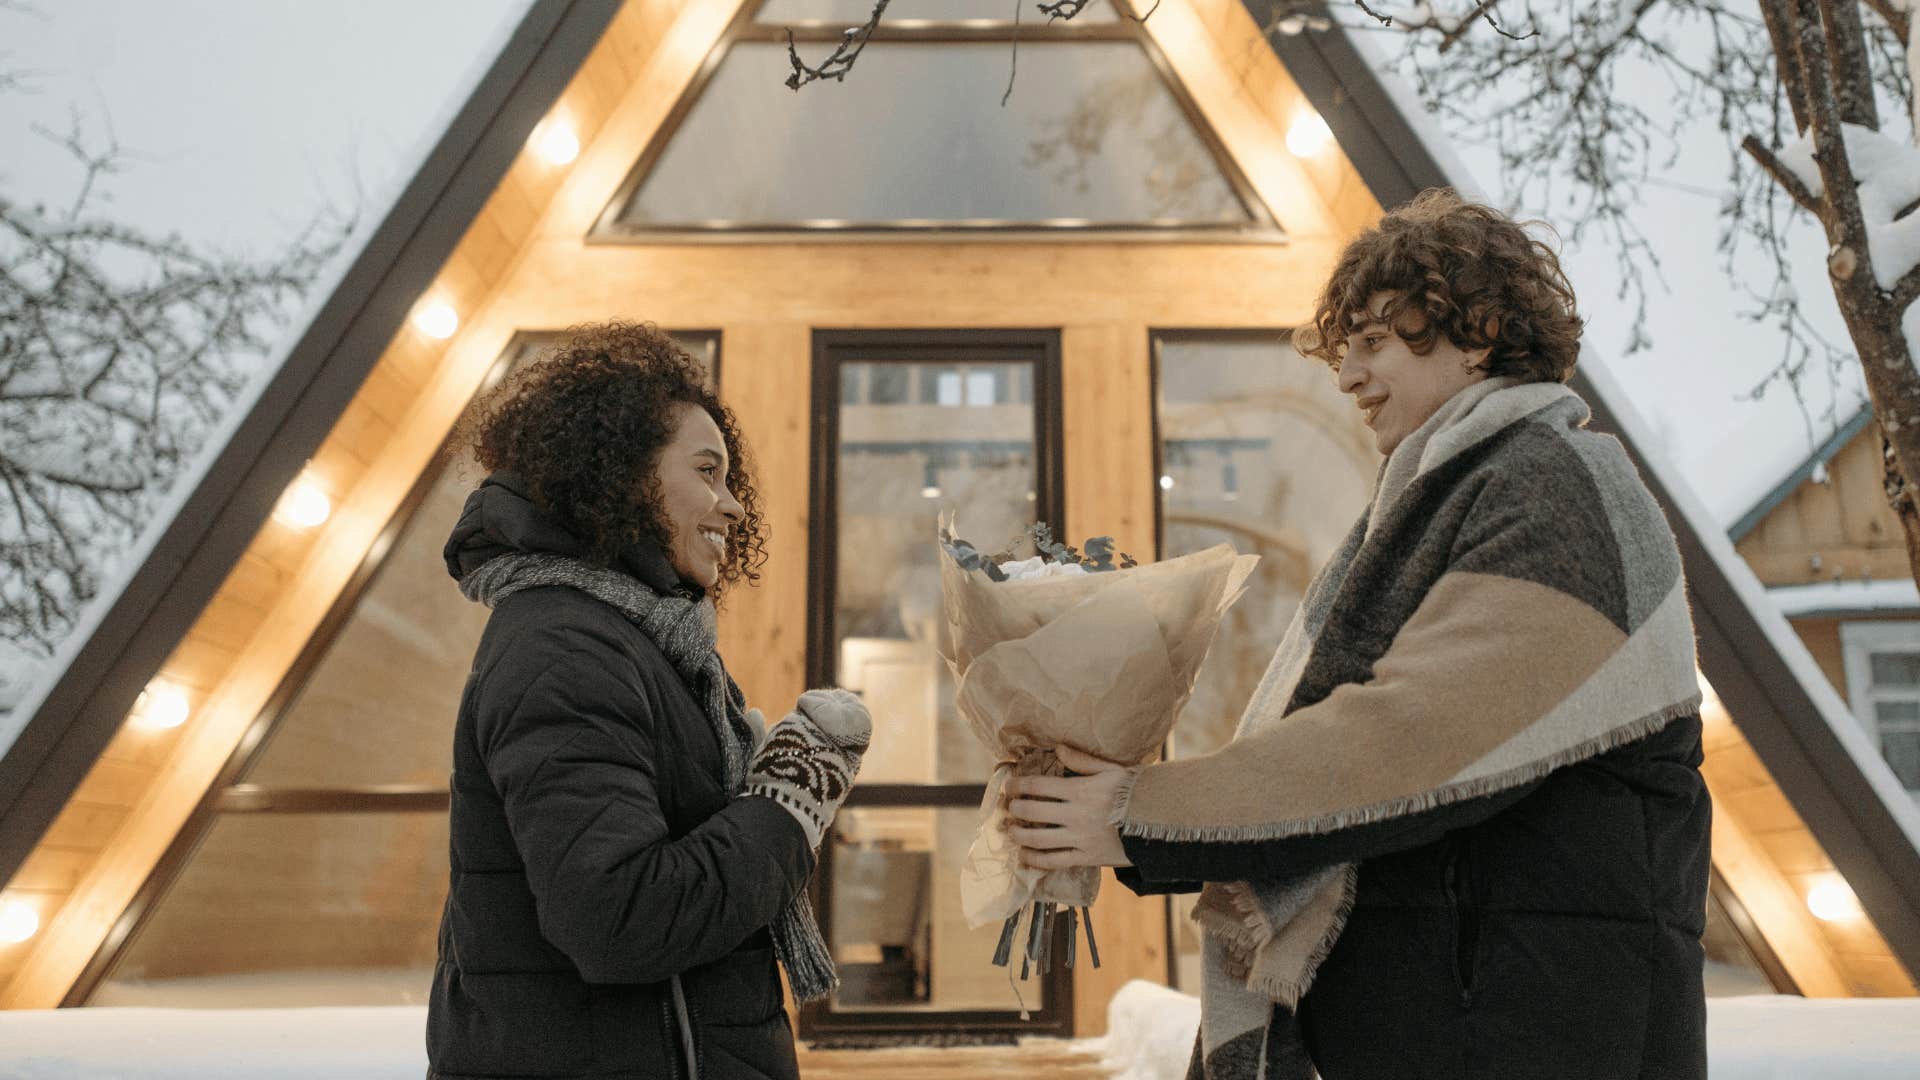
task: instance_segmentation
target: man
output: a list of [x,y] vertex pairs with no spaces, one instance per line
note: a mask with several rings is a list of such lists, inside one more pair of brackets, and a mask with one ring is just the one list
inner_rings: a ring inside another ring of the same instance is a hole
[[1665,521],[1616,439],[1586,431],[1587,407],[1569,388],[1582,323],[1554,252],[1497,211],[1431,190],[1348,245],[1297,345],[1330,365],[1388,456],[1371,505],[1312,585],[1229,745],[1210,755],[1127,770],[1063,746],[1060,760],[1082,777],[1017,779],[1010,787],[1011,834],[1030,866],[1113,865],[1138,893],[1203,890],[1196,916],[1205,928],[1203,1022],[1190,1075],[1213,1080],[1323,1076],[1324,1080],[1705,1077],[1702,932],[1711,808],[1699,773],[1699,693],[1680,557]]

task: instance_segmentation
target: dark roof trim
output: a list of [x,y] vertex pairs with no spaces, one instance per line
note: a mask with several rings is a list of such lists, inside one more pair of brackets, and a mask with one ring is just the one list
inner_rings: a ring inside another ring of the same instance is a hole
[[1736,543],[1746,536],[1814,474],[1816,469],[1830,460],[1872,422],[1873,414],[1871,403],[1863,403],[1857,412],[1822,443],[1785,478],[1750,508],[1728,530],[1729,539]]
[[[1774,644],[1733,578],[1742,575],[1769,615],[1778,618],[1732,547],[1705,513],[1689,514],[1691,499],[1677,500],[1663,468],[1648,461],[1620,426],[1608,397],[1611,381],[1591,358],[1570,384],[1592,407],[1594,428],[1619,435],[1675,531],[1685,564],[1699,645],[1699,664],[1740,728],[1857,895],[1887,943],[1909,972],[1920,973],[1920,849],[1846,748],[1816,694]],[[1380,204],[1391,209],[1427,188],[1454,184],[1417,129],[1378,80],[1372,66],[1337,25],[1329,31],[1266,35],[1273,49],[1328,125]],[[1242,0],[1258,25],[1267,24],[1272,0]],[[1808,661],[1809,681],[1820,676]]]
[[[1322,32],[1308,31],[1292,34],[1269,32],[1265,36],[1280,61],[1331,130],[1341,148],[1383,208],[1401,205],[1428,188],[1453,186],[1453,182],[1373,73],[1371,61],[1361,55],[1343,30],[1336,28]],[[1266,27],[1273,17],[1276,0],[1243,0],[1243,4],[1257,25]]]
[[536,0],[421,166],[300,336],[241,424],[0,762],[0,882],[11,878],[123,721],[138,695],[215,592],[271,512],[280,494],[310,458],[515,159],[532,130],[571,80],[620,7],[619,0]]

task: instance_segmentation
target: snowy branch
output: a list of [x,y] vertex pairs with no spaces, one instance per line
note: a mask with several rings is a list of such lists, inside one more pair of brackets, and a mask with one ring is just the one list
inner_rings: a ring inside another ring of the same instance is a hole
[[1742,147],[1753,157],[1763,170],[1783,188],[1801,208],[1817,216],[1821,210],[1818,196],[1796,172],[1789,168],[1755,136],[1748,134],[1742,142]]

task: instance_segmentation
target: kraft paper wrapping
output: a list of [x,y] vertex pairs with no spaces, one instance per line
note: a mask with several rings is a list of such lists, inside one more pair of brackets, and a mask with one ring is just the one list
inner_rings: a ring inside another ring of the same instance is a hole
[[1091,904],[1100,886],[1097,867],[1045,872],[1019,866],[1016,846],[1003,831],[1002,791],[1009,776],[1064,772],[1052,748],[1063,743],[1105,759],[1133,765],[1144,761],[1162,746],[1192,687],[1224,613],[1243,593],[1259,556],[1239,555],[1226,545],[1133,569],[993,583],[983,572],[963,570],[941,545],[939,554],[947,631],[940,650],[956,680],[956,709],[974,733],[1000,757],[981,804],[979,825],[960,876],[962,912],[973,927],[1002,921],[1035,900],[1082,908]]

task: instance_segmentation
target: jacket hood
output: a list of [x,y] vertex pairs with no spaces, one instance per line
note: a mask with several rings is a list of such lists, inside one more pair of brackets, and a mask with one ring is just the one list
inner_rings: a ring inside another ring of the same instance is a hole
[[[551,515],[532,501],[527,484],[511,472],[502,472],[489,475],[469,496],[442,552],[449,572],[457,582],[492,559],[511,554],[551,554],[586,560],[589,548]],[[659,594],[705,595],[700,586],[682,579],[658,545],[643,540],[627,546],[620,553],[612,568],[628,573]]]

